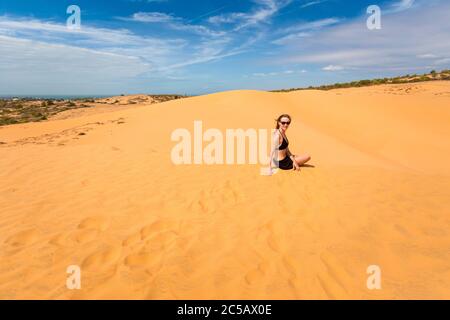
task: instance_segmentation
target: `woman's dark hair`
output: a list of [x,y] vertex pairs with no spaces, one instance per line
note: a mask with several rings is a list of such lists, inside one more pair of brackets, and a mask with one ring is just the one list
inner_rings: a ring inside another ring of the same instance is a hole
[[280,127],[279,123],[281,120],[281,119],[285,117],[289,119],[289,121],[292,121],[291,116],[287,114],[283,114],[279,116],[276,120],[276,129],[279,129]]

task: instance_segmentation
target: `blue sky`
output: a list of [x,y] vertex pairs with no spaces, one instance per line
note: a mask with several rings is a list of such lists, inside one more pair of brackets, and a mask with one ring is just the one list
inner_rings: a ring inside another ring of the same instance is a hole
[[[202,94],[235,89],[278,89],[425,72],[450,68],[450,2],[445,0],[358,0],[161,0],[33,0],[1,0],[0,8],[0,95],[98,95],[144,93]],[[377,5],[381,8],[382,30],[369,30],[366,26],[368,5]],[[74,4],[81,8],[81,30],[71,30],[66,27],[67,7]]]

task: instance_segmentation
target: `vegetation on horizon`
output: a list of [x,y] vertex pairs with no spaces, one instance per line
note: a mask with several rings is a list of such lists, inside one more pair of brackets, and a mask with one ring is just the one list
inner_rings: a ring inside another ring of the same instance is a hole
[[[58,99],[21,98],[3,99],[0,98],[0,126],[13,124],[44,121],[58,113],[68,110],[74,109],[95,107],[96,104],[105,105],[121,105],[145,103],[148,101],[144,94],[141,98],[130,99],[122,103],[116,99],[110,101],[109,97],[105,100],[101,98],[80,98],[70,100]],[[145,95],[151,99],[152,103],[159,103],[177,99],[181,99],[187,97],[186,95],[166,94],[161,95]],[[121,97],[125,97],[123,94]]]
[[429,73],[427,73],[420,75],[414,74],[391,78],[383,78],[368,80],[364,80],[356,81],[345,83],[337,83],[328,85],[316,86],[312,86],[301,88],[295,88],[275,90],[271,90],[270,92],[288,92],[302,90],[328,90],[345,88],[362,87],[378,85],[385,84],[403,84],[420,82],[431,81],[446,80],[450,80],[450,70],[442,70],[440,73],[433,70]]
[[165,102],[172,100],[175,100],[190,97],[186,95],[185,95],[165,94],[161,95],[148,95],[157,101],[158,103]]
[[67,110],[79,108],[86,108],[90,106],[84,104],[76,103],[70,100],[66,101],[62,100],[53,100],[47,99],[43,100],[23,98],[21,99],[15,98],[13,99],[0,99],[0,126],[5,125],[22,123],[43,121],[56,114]]

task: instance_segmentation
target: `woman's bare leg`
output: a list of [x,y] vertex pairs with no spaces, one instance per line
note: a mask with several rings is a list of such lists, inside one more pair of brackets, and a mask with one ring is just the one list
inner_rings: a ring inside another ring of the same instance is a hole
[[309,155],[299,155],[294,157],[295,161],[299,167],[300,166],[301,166],[305,164],[309,161],[311,160],[311,156]]

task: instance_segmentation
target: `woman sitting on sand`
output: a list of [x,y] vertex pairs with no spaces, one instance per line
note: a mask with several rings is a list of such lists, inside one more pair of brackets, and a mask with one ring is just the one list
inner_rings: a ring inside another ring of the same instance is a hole
[[309,161],[312,158],[308,155],[295,155],[291,153],[288,147],[289,142],[286,136],[286,131],[291,123],[291,118],[288,114],[284,114],[278,117],[277,122],[276,129],[273,140],[271,156],[271,168],[273,168],[272,163],[276,163],[274,158],[277,150],[278,150],[278,166],[274,166],[283,170],[300,170],[300,167]]

